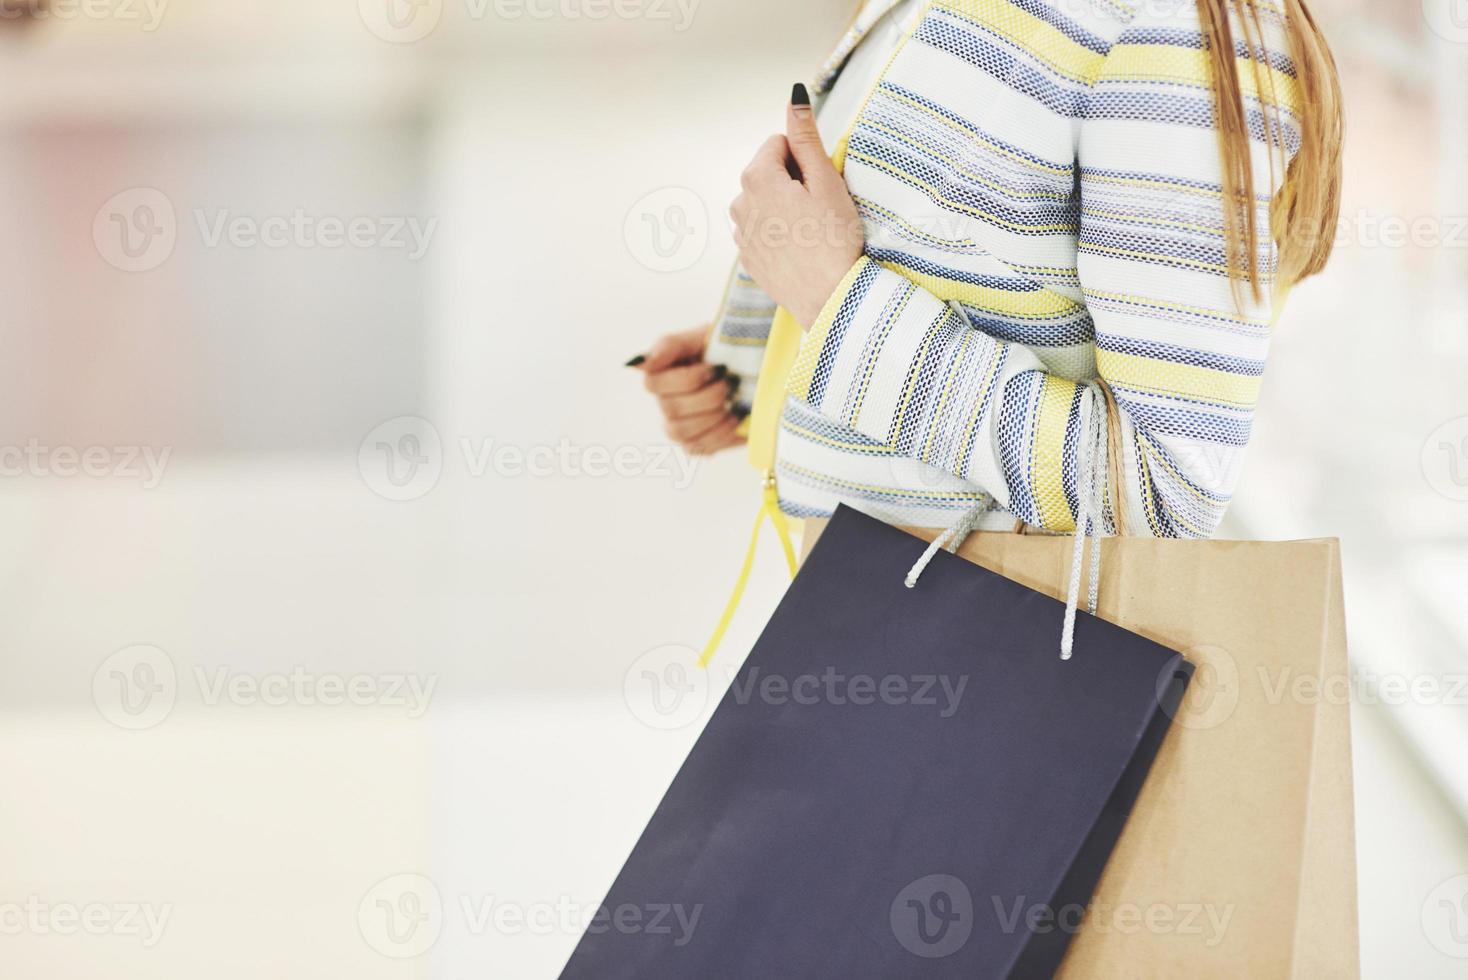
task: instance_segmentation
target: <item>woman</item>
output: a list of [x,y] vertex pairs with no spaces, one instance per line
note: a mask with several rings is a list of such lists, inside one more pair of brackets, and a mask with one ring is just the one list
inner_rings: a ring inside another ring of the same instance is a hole
[[[637,362],[668,421],[669,435],[694,453],[737,445],[756,384],[784,384],[776,469],[781,509],[795,516],[827,516],[842,502],[902,526],[941,527],[980,507],[980,527],[1073,530],[1084,510],[1082,447],[1097,380],[1113,408],[1112,454],[1102,522],[1110,532],[1205,538],[1216,530],[1238,479],[1273,322],[1289,286],[1321,269],[1329,255],[1339,208],[1341,118],[1334,62],[1301,0],[871,0],[817,82],[818,116],[803,86],[796,86],[784,134],[770,138],[753,157],[732,208],[742,260],[714,327],[665,337]],[[758,377],[778,305],[805,331],[786,377]]]

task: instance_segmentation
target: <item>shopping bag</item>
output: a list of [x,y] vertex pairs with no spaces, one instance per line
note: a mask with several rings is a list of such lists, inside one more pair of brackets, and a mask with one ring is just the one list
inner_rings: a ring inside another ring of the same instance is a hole
[[[1340,556],[1337,541],[1255,542],[1105,538],[1098,616],[1182,652],[1198,671],[1058,974],[1066,980],[1129,978],[1282,978],[1346,980],[1360,975],[1347,656]],[[960,556],[1054,597],[1065,594],[1072,542],[1052,536],[977,532],[958,550]],[[820,538],[822,521],[810,521],[804,534],[807,551]],[[936,532],[910,530],[928,539]]]
[[562,974],[564,980],[709,980],[1050,977],[1075,930],[1041,927],[1088,901],[1185,691],[1193,668],[1172,649],[1082,612],[1075,623],[1073,659],[1059,657],[1064,603],[941,551],[910,589],[903,581],[925,544],[903,532],[843,506],[806,562],[667,792]]

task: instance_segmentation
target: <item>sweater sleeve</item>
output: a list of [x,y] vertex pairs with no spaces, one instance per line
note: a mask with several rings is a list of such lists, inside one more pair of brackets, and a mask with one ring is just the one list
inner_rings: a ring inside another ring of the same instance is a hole
[[747,409],[752,406],[761,366],[777,305],[741,268],[736,267],[733,271],[710,335],[705,358],[710,363],[724,365],[740,382],[735,397],[735,403]]
[[[1235,291],[1225,261],[1220,164],[1208,69],[1191,3],[1159,12],[1168,24],[1133,21],[1112,46],[1091,86],[1076,132],[1079,183],[1078,277],[1095,333],[1097,374],[1113,389],[1121,418],[1120,460],[1129,533],[1173,537],[1209,537],[1218,526],[1236,483],[1263,371],[1273,312],[1270,300],[1252,301],[1247,284]],[[1057,531],[1074,530],[1084,386],[1048,370],[1033,350],[981,333],[935,295],[889,265],[866,256],[853,266],[807,334],[787,390],[834,421],[974,483],[1029,524]],[[1246,85],[1246,107],[1254,134],[1257,225],[1267,240],[1269,200],[1285,161],[1267,151],[1264,117],[1251,85]],[[1276,98],[1289,105],[1292,70],[1285,59],[1270,57]],[[1280,113],[1285,154],[1297,144],[1294,117]],[[1273,248],[1260,250],[1261,269],[1273,272]],[[1252,65],[1241,47],[1240,75],[1252,80]],[[1192,24],[1178,24],[1184,6]]]

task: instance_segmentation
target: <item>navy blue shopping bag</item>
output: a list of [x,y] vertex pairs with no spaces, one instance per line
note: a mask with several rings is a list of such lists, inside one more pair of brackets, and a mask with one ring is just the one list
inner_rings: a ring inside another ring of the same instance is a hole
[[960,558],[940,552],[914,588],[903,588],[904,573],[924,549],[924,542],[843,506],[831,521],[675,779],[561,975],[563,980],[730,980],[1050,977],[1058,966],[1191,677],[1192,667],[1176,652],[1083,612],[1075,625],[1075,658],[1062,662],[1056,648],[1064,604]]

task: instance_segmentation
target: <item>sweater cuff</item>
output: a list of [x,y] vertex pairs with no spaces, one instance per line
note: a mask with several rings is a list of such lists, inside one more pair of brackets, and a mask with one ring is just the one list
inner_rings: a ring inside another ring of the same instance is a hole
[[802,400],[836,424],[866,436],[896,451],[974,482],[1007,507],[1009,494],[994,438],[993,413],[1006,377],[1028,361],[1011,357],[1011,348],[972,328],[934,294],[864,256],[855,263],[808,331],[787,383],[787,394]]

